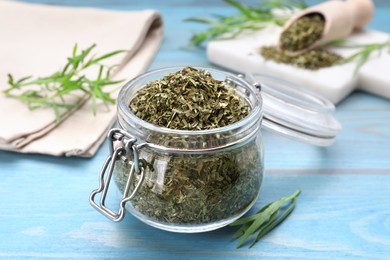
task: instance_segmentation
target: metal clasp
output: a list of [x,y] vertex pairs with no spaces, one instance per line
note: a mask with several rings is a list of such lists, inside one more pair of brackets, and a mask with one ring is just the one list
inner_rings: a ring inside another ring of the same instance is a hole
[[[101,213],[113,221],[118,222],[124,218],[125,210],[125,204],[135,196],[142,184],[145,177],[144,170],[139,164],[139,157],[138,148],[135,142],[138,140],[122,129],[114,128],[109,131],[108,136],[111,145],[110,148],[111,153],[107,158],[104,163],[100,173],[99,184],[99,188],[92,191],[89,199],[92,206]],[[130,172],[125,187],[122,198],[119,204],[119,211],[116,213],[105,206],[105,201],[116,162],[120,160],[127,162],[128,155],[133,154],[133,162],[131,162]],[[130,189],[134,174],[140,174],[140,178],[133,191],[128,195]],[[95,201],[95,197],[98,193],[102,193],[100,199],[99,206]],[[106,172],[107,176],[105,178]]]

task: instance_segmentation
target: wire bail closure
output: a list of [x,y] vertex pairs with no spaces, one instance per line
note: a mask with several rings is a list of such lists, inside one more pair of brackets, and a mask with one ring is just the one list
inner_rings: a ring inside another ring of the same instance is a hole
[[[114,128],[109,131],[107,138],[110,140],[110,154],[106,159],[100,173],[99,184],[99,188],[92,191],[90,197],[90,204],[99,212],[113,221],[118,222],[124,218],[125,210],[125,204],[135,196],[142,184],[145,177],[144,170],[139,164],[139,148],[135,143],[137,139],[124,130],[118,128]],[[119,204],[119,211],[116,213],[105,206],[105,201],[116,162],[120,160],[131,165],[130,171],[123,194],[122,198]],[[133,191],[128,195],[132,181],[133,181],[134,174],[140,174],[140,178]],[[99,206],[95,201],[95,196],[99,193],[101,194]],[[131,153],[133,156],[133,160],[131,163],[128,158]],[[105,176],[107,172],[107,176]]]

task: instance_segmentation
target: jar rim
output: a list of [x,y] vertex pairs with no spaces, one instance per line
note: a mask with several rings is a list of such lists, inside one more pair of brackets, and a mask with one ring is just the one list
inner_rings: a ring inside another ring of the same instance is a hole
[[[149,130],[163,134],[172,134],[187,135],[191,136],[196,135],[203,135],[214,134],[231,131],[256,122],[262,117],[262,110],[263,102],[260,94],[254,86],[242,78],[232,73],[217,69],[207,67],[191,66],[193,68],[210,72],[213,76],[213,72],[223,74],[230,79],[234,80],[234,83],[238,84],[250,92],[256,99],[255,104],[248,104],[251,108],[249,114],[242,119],[232,124],[225,126],[211,129],[199,130],[186,130],[172,129],[155,125],[144,120],[138,117],[132,112],[127,103],[128,92],[141,81],[151,76],[151,75],[165,72],[166,74],[181,70],[188,66],[173,66],[169,67],[166,67],[150,71],[137,76],[126,83],[121,89],[118,96],[118,106],[119,117],[126,118],[135,124],[140,125],[144,128]],[[118,121],[122,128],[121,120]]]

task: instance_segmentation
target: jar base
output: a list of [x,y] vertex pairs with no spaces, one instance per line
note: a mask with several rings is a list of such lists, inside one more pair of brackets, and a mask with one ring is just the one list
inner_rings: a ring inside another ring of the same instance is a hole
[[137,211],[130,205],[126,203],[126,208],[128,212],[129,212],[135,217],[146,224],[159,229],[171,232],[180,233],[199,233],[211,231],[224,227],[228,225],[238,219],[251,209],[257,199],[257,195],[256,197],[244,211],[227,219],[224,219],[220,221],[210,223],[198,224],[179,224],[171,223],[173,224],[158,222],[152,219],[148,218],[141,214]]

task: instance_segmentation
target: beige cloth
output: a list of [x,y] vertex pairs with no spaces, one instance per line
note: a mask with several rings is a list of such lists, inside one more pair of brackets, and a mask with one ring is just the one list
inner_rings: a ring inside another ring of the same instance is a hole
[[[84,49],[96,42],[97,46],[94,53],[101,54],[124,49],[129,51],[109,60],[111,65],[120,64],[121,68],[114,78],[129,80],[144,71],[152,59],[162,41],[162,25],[161,18],[158,12],[150,10],[128,12],[99,10],[100,9],[57,7],[0,0],[0,90],[8,89],[7,74],[11,73],[16,79],[30,75],[37,76],[47,76],[63,67],[66,62],[66,58],[71,55],[74,44],[78,44],[80,50]],[[0,148],[26,153],[39,153],[60,156],[92,156],[105,138],[106,133],[116,119],[116,109],[113,105],[109,111],[102,106],[95,117],[92,115],[91,101],[84,102],[79,109],[68,111],[62,122],[57,123],[53,111],[48,109],[29,110],[25,104],[18,100],[6,97],[2,92],[0,98]]]

